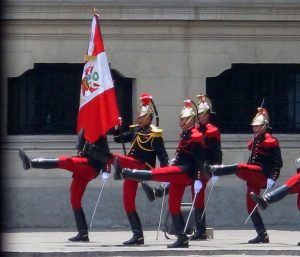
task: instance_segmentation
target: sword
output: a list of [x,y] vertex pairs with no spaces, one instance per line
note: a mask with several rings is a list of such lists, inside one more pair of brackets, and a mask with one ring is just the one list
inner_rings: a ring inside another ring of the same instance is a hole
[[195,193],[194,197],[190,211],[187,219],[185,227],[183,232],[185,235],[187,227],[189,222],[192,211],[194,207],[195,202],[198,192],[196,192],[196,195]]
[[[252,211],[247,218],[244,224],[248,223],[247,222],[250,218],[258,206],[258,204],[256,204]],[[263,192],[262,196],[264,196],[265,195],[267,191],[270,187],[267,187],[265,191]]]
[[98,198],[95,205],[91,220],[90,224],[90,228],[92,228],[92,225],[94,217],[99,201],[101,197],[102,192],[105,184],[105,180],[103,180],[101,188],[99,193]]
[[158,237],[161,223],[162,215],[164,204],[165,194],[166,190],[164,186],[163,196],[162,201],[160,214],[158,227],[157,231],[156,240],[158,240]]
[[213,189],[215,183],[212,183],[212,185],[207,198],[204,208],[200,221],[202,220],[204,215],[206,211],[207,206],[211,195],[211,193]]

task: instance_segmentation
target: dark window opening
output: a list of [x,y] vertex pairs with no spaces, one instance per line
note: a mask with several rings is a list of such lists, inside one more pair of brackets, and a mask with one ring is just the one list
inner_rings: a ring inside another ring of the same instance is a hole
[[[27,71],[20,76],[8,79],[8,120],[7,131],[8,135],[59,134],[76,134],[76,127],[79,102],[80,83],[83,70],[83,64],[39,64],[34,64],[34,68]],[[116,95],[118,102],[120,113],[124,120],[124,126],[132,123],[132,79],[126,78],[116,71],[111,69],[112,76],[115,84]]]
[[264,99],[264,107],[268,110],[270,118],[270,124],[274,133],[298,133],[300,130],[300,65],[296,64],[233,64],[231,69],[225,71],[217,77],[206,79],[206,91],[208,96],[212,99],[214,108],[216,112],[214,120],[219,127],[222,133],[252,133],[250,123],[256,113],[257,107],[259,107]]

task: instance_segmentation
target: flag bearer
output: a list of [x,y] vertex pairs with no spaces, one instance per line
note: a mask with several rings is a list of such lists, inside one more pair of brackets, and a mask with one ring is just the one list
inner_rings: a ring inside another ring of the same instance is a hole
[[[79,149],[77,156],[61,156],[52,159],[38,158],[30,159],[23,150],[19,150],[19,155],[22,161],[24,170],[27,170],[32,168],[45,169],[53,169],[57,168],[67,170],[73,173],[70,189],[70,199],[75,219],[78,232],[79,233],[75,236],[68,239],[74,242],[81,241],[85,242],[89,241],[88,232],[88,228],[81,202],[86,188],[89,182],[98,176],[102,169],[102,179],[106,179],[109,177],[110,167],[107,162],[111,157],[107,142],[106,137],[100,137],[93,145],[84,139],[83,148]],[[82,141],[81,137],[78,141]]]
[[[114,138],[115,142],[119,143],[124,142],[131,142],[129,153],[125,156],[114,154],[114,165],[116,170],[115,174],[120,174],[122,168],[150,169],[155,167],[156,157],[159,158],[160,166],[163,167],[168,165],[168,155],[165,148],[162,134],[162,130],[151,124],[153,118],[154,110],[151,94],[145,93],[140,96],[141,104],[138,111],[137,118],[137,125],[130,125],[130,131],[120,134],[119,130],[115,129]],[[133,234],[132,238],[122,243],[125,245],[140,245],[144,244],[144,237],[141,222],[137,212],[135,203],[138,184],[138,181],[128,180],[124,180],[123,187],[123,201],[125,209]],[[115,179],[121,179],[118,175]]]

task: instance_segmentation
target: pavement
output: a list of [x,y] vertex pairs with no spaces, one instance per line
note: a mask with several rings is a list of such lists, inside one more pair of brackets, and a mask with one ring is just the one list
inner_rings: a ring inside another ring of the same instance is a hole
[[268,231],[270,238],[270,243],[266,244],[249,244],[246,242],[256,236],[255,231],[251,229],[235,229],[217,228],[212,230],[214,238],[206,241],[190,241],[190,248],[180,249],[170,249],[166,246],[175,241],[174,235],[169,235],[170,239],[165,238],[164,232],[159,232],[157,241],[157,230],[149,228],[144,230],[145,245],[130,247],[122,245],[122,242],[128,240],[131,236],[131,231],[123,229],[93,230],[89,232],[90,242],[71,242],[66,239],[75,235],[75,232],[65,229],[45,229],[47,228],[34,229],[10,230],[2,232],[2,240],[1,255],[9,257],[11,256],[18,257],[61,257],[59,256],[69,257],[120,256],[188,256],[192,257],[202,255],[218,256],[222,255],[233,256],[300,256],[300,246],[297,245],[300,240],[300,228],[295,227],[269,227]]

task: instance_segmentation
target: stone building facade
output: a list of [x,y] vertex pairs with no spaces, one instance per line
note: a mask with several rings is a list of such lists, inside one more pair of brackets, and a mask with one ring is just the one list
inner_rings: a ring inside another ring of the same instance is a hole
[[[30,156],[51,157],[63,154],[75,154],[76,135],[11,135],[7,133],[7,118],[15,113],[8,113],[8,78],[16,77],[33,68],[35,63],[81,63],[88,43],[92,9],[96,8],[100,16],[100,23],[106,50],[111,67],[133,81],[132,90],[132,109],[135,110],[137,105],[136,98],[142,92],[151,92],[154,98],[160,113],[160,127],[164,129],[166,145],[171,157],[175,149],[179,131],[178,125],[178,117],[183,98],[206,92],[207,78],[214,77],[231,68],[233,64],[300,64],[300,2],[295,0],[250,1],[242,0],[196,0],[192,1],[162,0],[145,0],[133,1],[129,0],[77,1],[17,1],[12,0],[3,2],[2,27],[2,43],[1,112],[1,143],[3,193],[5,212],[4,226],[9,227],[68,227],[73,225],[68,199],[69,193],[70,174],[61,170],[45,171],[37,170],[23,171],[17,153],[18,148],[25,148]],[[241,225],[247,216],[244,200],[245,185],[233,176],[220,179],[214,191],[208,210],[208,223],[214,226],[234,226]],[[122,205],[122,183],[110,179],[103,196],[95,222],[95,226],[104,227],[126,226],[127,222]],[[281,143],[284,165],[278,185],[295,172],[294,161],[300,154],[300,136],[296,133],[276,134]],[[222,134],[224,155],[224,163],[247,161],[248,152],[245,147],[252,134]],[[267,218],[266,224],[300,224],[294,196],[273,207],[276,211],[263,213]],[[139,192],[138,203],[144,224],[148,226],[156,226],[158,219],[160,203],[148,203],[142,192]],[[88,188],[84,201],[90,217],[97,197],[100,180],[95,180]],[[121,152],[121,147],[110,142],[111,150]],[[185,201],[190,201],[188,190]]]

